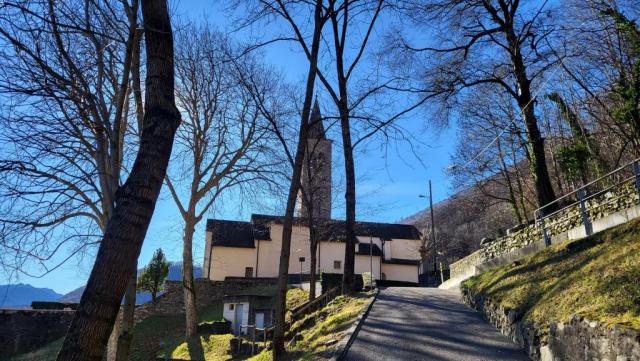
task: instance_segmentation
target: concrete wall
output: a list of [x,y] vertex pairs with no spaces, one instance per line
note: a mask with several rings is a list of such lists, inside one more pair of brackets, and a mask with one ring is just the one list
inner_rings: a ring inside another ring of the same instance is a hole
[[75,311],[53,310],[0,310],[0,360],[14,355],[31,351],[47,344],[64,336],[74,315]]

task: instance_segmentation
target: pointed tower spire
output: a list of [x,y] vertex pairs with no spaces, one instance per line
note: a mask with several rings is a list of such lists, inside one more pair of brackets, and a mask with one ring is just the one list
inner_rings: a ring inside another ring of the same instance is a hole
[[309,126],[308,137],[311,139],[326,139],[326,136],[321,114],[320,111],[318,101],[316,96],[314,103],[309,119]]

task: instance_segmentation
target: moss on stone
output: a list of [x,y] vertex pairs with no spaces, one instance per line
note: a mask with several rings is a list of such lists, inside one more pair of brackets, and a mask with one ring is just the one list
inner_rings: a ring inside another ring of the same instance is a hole
[[550,247],[530,257],[486,272],[463,282],[462,287],[472,294],[480,294],[506,308],[517,310],[525,321],[543,324],[568,321],[574,313],[589,319],[611,325],[618,325],[640,330],[640,219],[580,240],[568,241]]

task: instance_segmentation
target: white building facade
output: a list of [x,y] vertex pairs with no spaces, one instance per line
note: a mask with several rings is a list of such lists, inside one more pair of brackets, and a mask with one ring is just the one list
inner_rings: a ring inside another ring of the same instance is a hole
[[[314,224],[318,238],[316,273],[343,273],[345,248],[345,221],[331,220],[331,182],[332,143],[326,136],[319,107],[316,101],[309,119],[308,142],[301,180],[301,187],[296,208],[298,217],[294,221],[292,233],[289,274],[308,274],[310,270],[310,233],[308,224]],[[206,242],[203,268],[204,276],[212,280],[223,280],[228,277],[277,277],[282,240],[282,217],[254,214],[248,222],[208,219],[206,230]],[[415,226],[401,224],[362,222],[356,222],[355,232],[357,237],[355,264],[355,274],[370,272],[376,280],[418,283],[418,267],[420,256],[421,236]]]

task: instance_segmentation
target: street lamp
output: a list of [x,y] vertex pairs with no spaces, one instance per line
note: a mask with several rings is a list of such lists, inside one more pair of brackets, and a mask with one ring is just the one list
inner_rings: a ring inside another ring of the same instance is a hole
[[302,277],[303,273],[303,264],[305,261],[305,257],[299,257],[300,267],[300,286],[302,289],[303,285],[303,279]]

